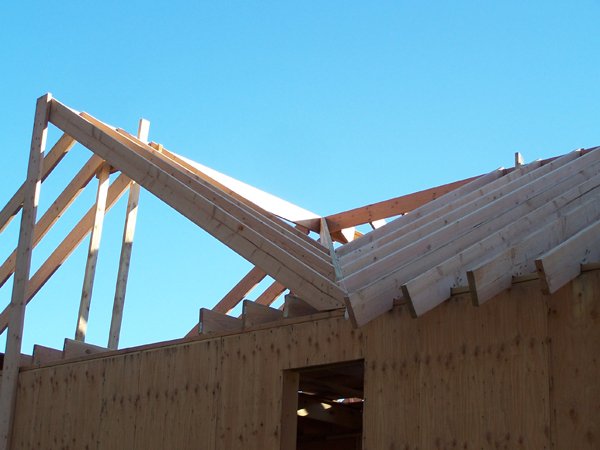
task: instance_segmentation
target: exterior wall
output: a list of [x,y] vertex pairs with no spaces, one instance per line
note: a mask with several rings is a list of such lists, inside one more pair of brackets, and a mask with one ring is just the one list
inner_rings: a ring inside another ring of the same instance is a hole
[[282,381],[282,370],[365,358],[364,449],[470,449],[489,448],[556,449],[600,448],[600,270],[584,274],[550,298],[542,295],[537,280],[518,285],[479,308],[471,306],[468,296],[457,296],[418,320],[410,318],[406,308],[400,307],[356,331],[337,313],[325,319],[135,351],[125,351],[112,356],[21,371],[12,448],[129,449],[278,449],[280,440]]

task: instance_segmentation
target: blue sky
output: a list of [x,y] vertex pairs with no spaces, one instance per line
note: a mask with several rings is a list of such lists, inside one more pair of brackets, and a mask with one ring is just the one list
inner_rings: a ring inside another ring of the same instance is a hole
[[[5,2],[0,5],[0,57],[3,106],[0,110],[0,203],[6,203],[25,177],[35,98],[48,91],[67,105],[134,132],[140,116],[151,120],[150,137],[174,151],[324,215],[512,165],[514,152],[521,151],[528,161],[600,144],[599,108],[600,88],[600,1],[309,2],[110,2]],[[126,346],[180,337],[197,321],[199,306],[213,306],[249,268],[249,264],[146,192],[141,199],[121,343]],[[61,348],[64,337],[73,337],[87,248],[86,240],[31,303],[27,313],[23,350],[29,352],[34,342]],[[106,346],[125,204],[124,200],[107,214],[90,317],[88,342]],[[94,188],[91,184],[34,253],[33,270],[40,264],[93,201]],[[41,208],[47,207],[88,156],[87,150],[77,147],[42,188]],[[15,244],[19,226],[16,220],[0,237],[0,258],[4,259]],[[0,303],[9,303],[11,281],[0,290]]]

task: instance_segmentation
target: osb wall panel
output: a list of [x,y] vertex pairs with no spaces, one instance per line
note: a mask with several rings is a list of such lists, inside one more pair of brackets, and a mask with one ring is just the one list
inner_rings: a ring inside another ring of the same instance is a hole
[[537,281],[520,284],[481,307],[472,307],[468,296],[458,296],[418,320],[412,319],[405,308],[399,307],[363,328],[355,331],[342,317],[290,325],[78,362],[21,372],[12,448],[123,449],[278,449],[280,440],[282,370],[365,358],[365,386],[364,449],[532,449],[599,448],[600,386],[600,326],[600,271],[586,273],[552,297],[542,295]]

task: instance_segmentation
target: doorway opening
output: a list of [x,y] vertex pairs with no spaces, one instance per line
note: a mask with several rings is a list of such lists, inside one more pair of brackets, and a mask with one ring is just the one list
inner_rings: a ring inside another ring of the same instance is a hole
[[285,371],[284,376],[283,418],[282,429],[282,450],[358,450],[362,448],[364,392],[364,360]]

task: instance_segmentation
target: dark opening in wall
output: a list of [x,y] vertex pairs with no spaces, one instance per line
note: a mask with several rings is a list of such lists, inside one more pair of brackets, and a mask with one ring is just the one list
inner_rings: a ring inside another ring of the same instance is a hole
[[284,394],[283,401],[282,450],[343,450],[357,450],[362,448],[362,437],[364,390],[364,363],[362,360],[289,371],[284,372]]

